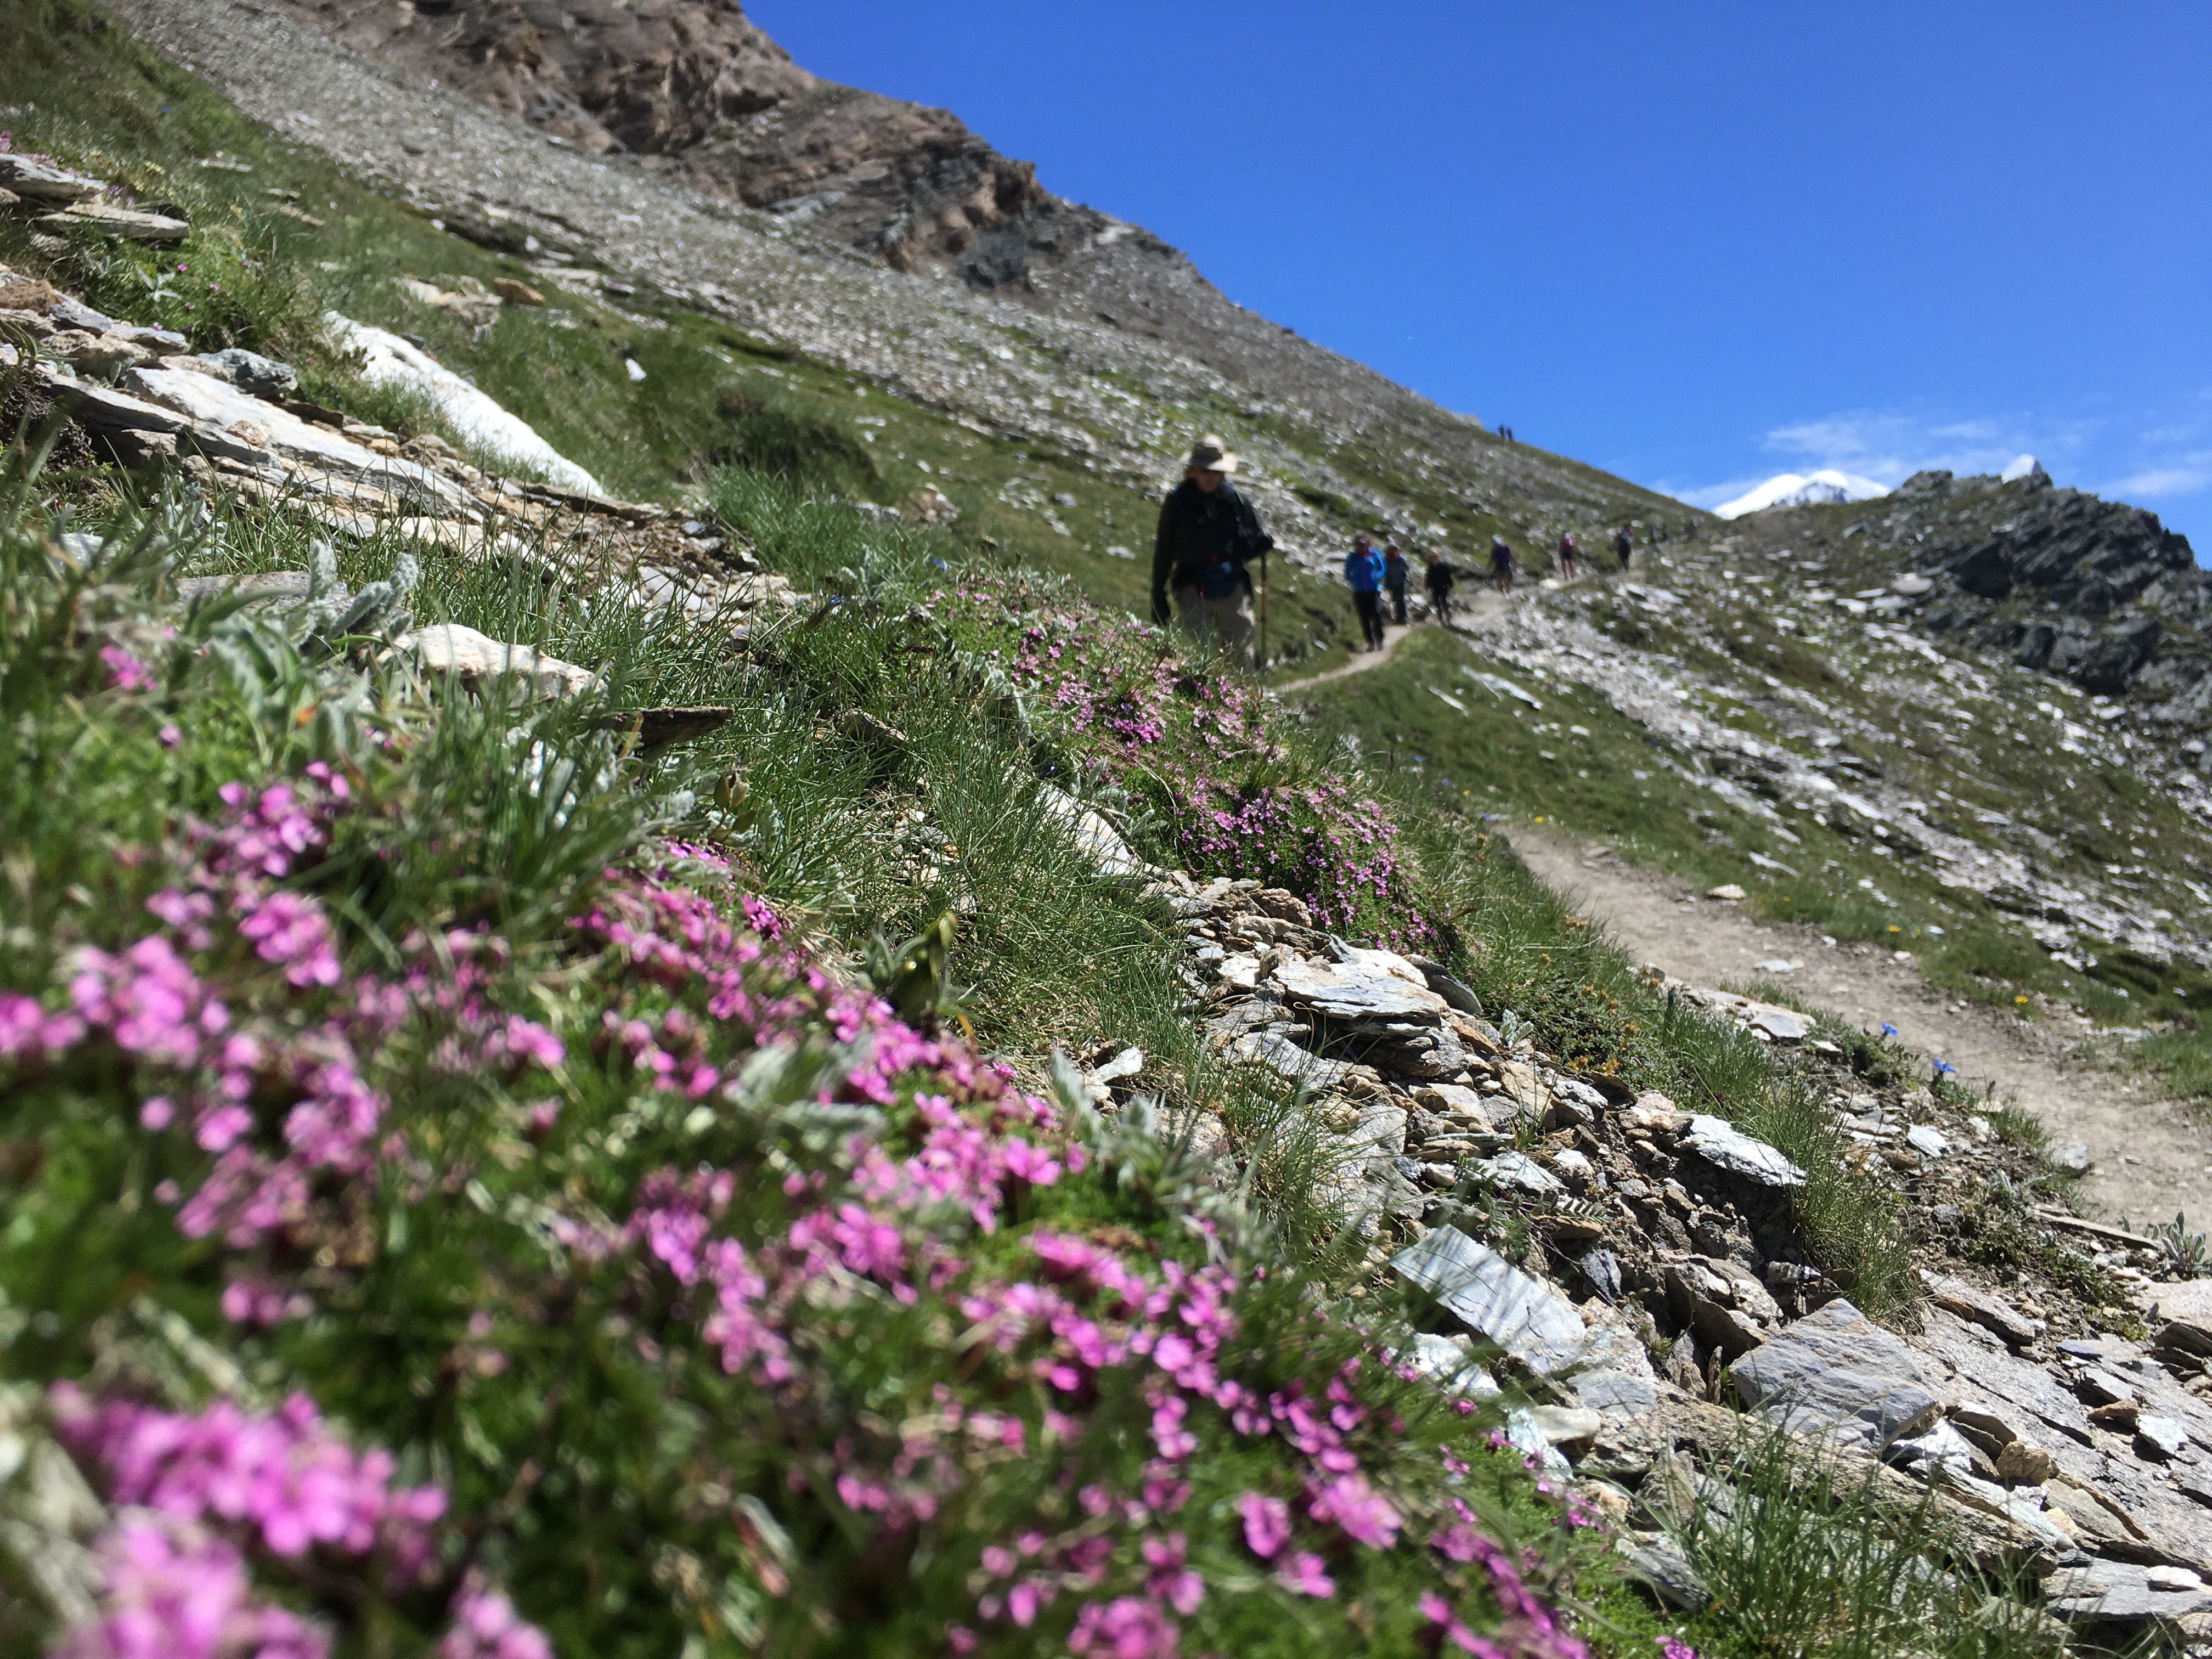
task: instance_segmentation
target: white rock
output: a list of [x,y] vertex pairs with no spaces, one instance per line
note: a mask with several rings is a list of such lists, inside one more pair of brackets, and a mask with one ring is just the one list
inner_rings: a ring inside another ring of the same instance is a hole
[[1947,1155],[1951,1149],[1951,1143],[1941,1131],[1930,1125],[1917,1125],[1907,1131],[1905,1139],[1914,1147],[1929,1158],[1940,1158]]
[[[1102,875],[1115,876],[1136,873],[1143,866],[1111,824],[1094,810],[1085,806],[1054,785],[1040,784],[1038,793],[1039,806],[1066,828],[1076,845]],[[1245,980],[1247,989],[1252,981]]]
[[1729,902],[1740,902],[1748,897],[1746,890],[1736,884],[1725,884],[1709,890],[1705,896],[1711,899]]
[[605,493],[592,474],[562,455],[531,427],[487,395],[397,335],[326,312],[323,319],[334,341],[344,349],[362,353],[363,378],[373,385],[415,386],[428,394],[455,432],[493,453],[537,470],[562,486],[598,495]]
[[1800,1186],[1807,1181],[1805,1171],[1770,1145],[1742,1133],[1724,1120],[1708,1115],[1692,1115],[1688,1133],[1682,1143],[1684,1150],[1694,1152],[1718,1169],[1765,1186],[1782,1188]]
[[1492,1158],[1478,1160],[1474,1167],[1481,1176],[1498,1188],[1516,1191],[1531,1198],[1546,1199],[1559,1196],[1565,1191],[1565,1184],[1541,1165],[1522,1153],[1510,1151]]
[[1271,977],[1288,998],[1328,1018],[1348,1022],[1365,1019],[1441,1021],[1449,1007],[1443,997],[1427,988],[1425,978],[1404,958],[1385,951],[1347,951],[1348,961],[1330,964],[1297,957],[1277,965]]
[[596,678],[591,671],[541,653],[531,647],[496,641],[472,629],[459,624],[437,624],[410,633],[393,642],[398,648],[411,651],[425,667],[434,672],[455,675],[465,682],[510,677],[522,679],[533,696],[551,697],[579,694],[592,684]]
[[1441,1304],[1466,1324],[1544,1376],[1563,1370],[1583,1356],[1589,1336],[1580,1316],[1563,1297],[1453,1227],[1436,1230],[1393,1258],[1393,1268],[1416,1285],[1437,1295]]

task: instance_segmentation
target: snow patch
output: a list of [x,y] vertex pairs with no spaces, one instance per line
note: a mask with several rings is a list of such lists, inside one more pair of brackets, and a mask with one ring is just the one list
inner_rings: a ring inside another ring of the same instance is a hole
[[428,394],[443,417],[459,435],[512,462],[535,468],[562,486],[599,495],[605,493],[592,474],[562,455],[531,427],[487,395],[398,336],[330,311],[323,319],[335,343],[363,356],[362,375],[371,385],[400,384],[417,386]]
[[2023,453],[2016,457],[2003,468],[2000,475],[2002,482],[2010,482],[2030,477],[2045,471],[2033,454]]
[[1712,508],[1716,516],[1726,520],[1777,506],[1843,503],[1887,495],[1889,488],[1870,479],[1831,469],[1822,469],[1808,475],[1784,472],[1767,479],[1739,497]]

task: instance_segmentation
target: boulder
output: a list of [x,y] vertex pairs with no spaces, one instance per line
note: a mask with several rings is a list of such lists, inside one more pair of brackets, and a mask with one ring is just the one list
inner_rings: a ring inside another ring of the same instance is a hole
[[1551,1375],[1579,1360],[1588,1346],[1588,1332],[1574,1307],[1549,1285],[1525,1273],[1455,1227],[1436,1229],[1392,1259],[1392,1268],[1413,1285],[1436,1297],[1440,1305],[1478,1334],[1491,1340],[1540,1375]]
[[1917,1431],[1941,1413],[1943,1406],[1909,1347],[1866,1318],[1847,1301],[1838,1298],[1786,1328],[1735,1364],[1730,1374],[1739,1395],[1763,1418],[1796,1434],[1830,1440],[1843,1449],[1877,1454],[1894,1440]]

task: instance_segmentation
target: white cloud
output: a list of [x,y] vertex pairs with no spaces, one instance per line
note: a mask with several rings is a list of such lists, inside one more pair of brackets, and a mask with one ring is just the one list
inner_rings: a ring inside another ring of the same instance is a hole
[[2129,501],[2141,498],[2179,496],[2197,494],[2212,484],[2212,453],[2201,453],[2187,458],[2184,465],[2146,469],[2101,487],[2097,494]]

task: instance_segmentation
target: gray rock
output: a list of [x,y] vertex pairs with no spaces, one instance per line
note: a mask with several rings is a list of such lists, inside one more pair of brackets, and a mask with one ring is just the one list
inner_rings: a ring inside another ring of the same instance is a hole
[[2181,1456],[2191,1442],[2186,1426],[2175,1418],[2157,1414],[2143,1414],[2136,1420],[2134,1445],[2138,1455],[2158,1462],[2169,1462]]
[[1587,1407],[1613,1419],[1639,1419],[1651,1412],[1657,1404],[1657,1385],[1655,1377],[1604,1367],[1578,1373],[1571,1381],[1574,1395]]
[[1780,1189],[1803,1185],[1807,1177],[1804,1171],[1771,1146],[1744,1134],[1719,1117],[1701,1114],[1691,1116],[1689,1129],[1681,1144],[1684,1151],[1695,1153],[1719,1170],[1760,1185]]
[[52,204],[70,204],[94,198],[105,186],[101,181],[16,154],[0,154],[0,185],[27,201]]
[[2068,1174],[2086,1175],[2093,1165],[2091,1155],[2086,1145],[2078,1141],[2067,1141],[2052,1144],[2046,1152],[2046,1159],[2053,1168]]
[[1762,1031],[1777,1042],[1786,1043],[1802,1042],[1811,1032],[1811,1020],[1792,1010],[1771,1005],[1759,1004],[1747,1012],[1746,1022],[1755,1030]]
[[1938,1306],[1995,1333],[2014,1348],[2027,1347],[2042,1334],[2043,1325],[2027,1318],[2003,1299],[1956,1279],[1923,1270],[1921,1277],[1932,1301]]
[[1565,1184],[1537,1162],[1518,1152],[1507,1152],[1492,1158],[1479,1160],[1475,1167],[1480,1176],[1496,1188],[1516,1192],[1537,1200],[1557,1198],[1566,1193]]
[[1937,1463],[1957,1474],[1972,1474],[1975,1448],[1950,1422],[1938,1420],[1921,1434],[1893,1441],[1883,1453],[1883,1461],[1895,1467],[1911,1469]]
[[1646,1586],[1662,1604],[1680,1611],[1696,1613],[1711,1602],[1711,1593],[1678,1544],[1662,1535],[1648,1542],[1633,1544],[1622,1540],[1621,1552],[1628,1575]]
[[1291,1083],[1302,1084],[1310,1094],[1319,1094],[1340,1086],[1351,1068],[1314,1054],[1272,1030],[1249,1031],[1231,1042],[1223,1052],[1231,1060],[1266,1066]]
[[1917,1433],[1940,1413],[1943,1407],[1909,1347],[1866,1318],[1848,1302],[1838,1298],[1790,1326],[1734,1364],[1730,1374],[1739,1395],[1763,1418],[1796,1434],[1832,1440],[1842,1449],[1878,1454],[1895,1439]]
[[1454,1227],[1438,1228],[1393,1258],[1393,1268],[1416,1286],[1436,1296],[1440,1305],[1475,1333],[1488,1339],[1542,1376],[1561,1371],[1582,1357],[1588,1345],[1588,1332],[1575,1309],[1547,1285],[1528,1275]]
[[2083,1566],[2057,1571],[2045,1583],[2046,1610],[2059,1619],[2075,1624],[2169,1625],[2179,1620],[2212,1613],[2212,1589],[2166,1589],[2153,1588],[2146,1565],[2097,1559]]
[[1619,1304],[1623,1292],[1623,1282],[1619,1261],[1611,1250],[1600,1248],[1590,1250],[1582,1258],[1579,1264],[1600,1298],[1610,1304]]
[[230,348],[209,355],[204,361],[219,365],[231,382],[241,390],[258,398],[276,398],[292,392],[298,384],[298,372],[291,366],[240,348]]
[[1599,1411],[1585,1407],[1539,1405],[1528,1407],[1528,1416],[1550,1445],[1567,1451],[1571,1457],[1577,1449],[1586,1449],[1595,1438],[1604,1425]]
[[1329,964],[1297,957],[1277,965],[1271,978],[1289,1000],[1325,1018],[1342,1022],[1419,1020],[1439,1022],[1449,1006],[1443,997],[1428,989],[1424,976],[1405,958],[1389,952],[1346,950],[1346,960]]

